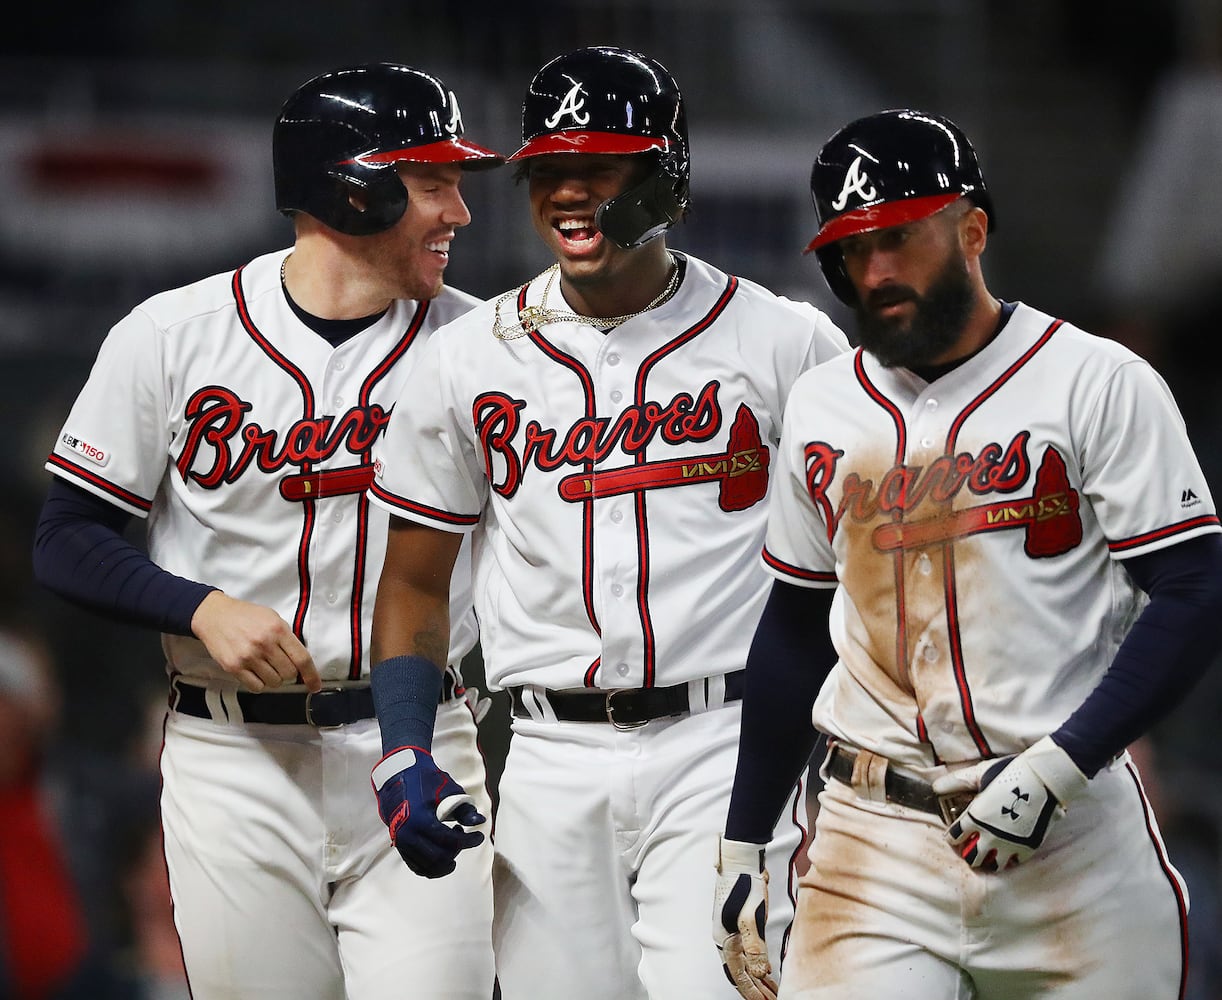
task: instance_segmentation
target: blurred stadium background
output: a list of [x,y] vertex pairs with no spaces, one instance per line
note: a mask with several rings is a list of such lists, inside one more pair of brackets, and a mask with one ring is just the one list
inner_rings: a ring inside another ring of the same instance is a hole
[[[975,141],[1000,217],[984,264],[995,294],[1027,301],[1097,332],[1128,339],[1159,365],[1177,393],[1217,495],[1222,494],[1222,380],[1206,361],[1212,328],[1192,327],[1222,276],[1222,216],[1190,198],[1134,220],[1137,175],[1152,142],[1166,153],[1156,187],[1164,195],[1222,186],[1222,89],[1208,90],[1200,122],[1188,116],[1193,155],[1158,131],[1168,90],[1188,74],[1217,81],[1217,0],[1115,0],[1107,6],[1051,0],[547,0],[277,4],[231,0],[63,0],[49,8],[24,3],[7,12],[0,42],[0,423],[12,448],[0,474],[0,620],[39,630],[51,646],[63,694],[58,744],[101,760],[130,758],[147,741],[147,708],[161,696],[163,677],[156,638],[103,622],[39,591],[29,576],[30,534],[46,482],[42,461],[105,333],[133,305],[153,292],[228,268],[291,241],[291,228],[272,208],[269,134],[281,102],[304,79],[343,64],[388,59],[434,71],[457,91],[470,137],[507,153],[517,146],[521,94],[539,64],[579,44],[612,43],[643,49],[671,68],[687,99],[692,151],[692,213],[670,242],[790,296],[812,300],[851,328],[803,247],[816,228],[807,185],[811,161],[825,137],[850,118],[886,107],[921,106],[956,119]],[[1222,710],[1222,681],[1216,668],[1196,695],[1151,739],[1152,775],[1173,853],[1184,865],[1194,894],[1196,998],[1222,998],[1216,901],[1222,882],[1222,753],[1214,736]],[[464,190],[476,221],[456,239],[448,281],[490,297],[548,264],[527,220],[525,196],[502,171],[468,178]],[[493,774],[505,733],[494,713],[486,725]],[[1155,248],[1151,226],[1161,230],[1180,255]],[[1195,216],[1207,234],[1186,246]]]

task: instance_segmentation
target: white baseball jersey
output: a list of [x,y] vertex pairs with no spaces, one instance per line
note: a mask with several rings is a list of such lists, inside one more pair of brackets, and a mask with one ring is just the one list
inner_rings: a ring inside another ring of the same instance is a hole
[[[672,299],[606,333],[579,322],[551,323],[511,340],[493,335],[497,303],[486,303],[459,319],[428,344],[404,391],[414,405],[399,408],[379,449],[372,496],[397,514],[450,531],[473,531],[476,606],[487,675],[491,687],[531,684],[553,689],[662,686],[740,669],[767,593],[767,575],[743,568],[757,561],[765,524],[769,473],[786,399],[799,372],[846,349],[844,334],[813,306],[789,301],[688,256],[684,279]],[[545,282],[537,278],[499,308],[511,320],[523,306],[539,304]]]
[[1133,353],[1020,303],[998,336],[981,352],[930,385],[907,370],[882,368],[869,354],[857,350],[803,376],[790,396],[763,561],[776,578],[803,586],[838,586],[831,616],[832,637],[840,658],[813,707],[816,727],[919,773],[938,764],[1020,751],[1059,726],[1096,686],[1145,600],[1118,561],[1220,529],[1214,504],[1173,399],[1159,376]]
[[[275,609],[309,648],[324,680],[353,680],[368,674],[368,631],[385,546],[388,518],[366,501],[374,444],[382,436],[407,374],[435,329],[471,308],[479,300],[449,288],[431,302],[396,301],[379,321],[335,348],[300,322],[281,290],[280,269],[285,250],[258,257],[243,268],[153,296],[112,328],[46,464],[49,470],[140,517],[147,517],[150,559],[172,573],[219,587],[229,595]],[[169,670],[219,686],[235,686],[194,638],[167,634],[164,640]],[[460,559],[453,592],[451,663],[473,648],[475,634],[465,559]]]

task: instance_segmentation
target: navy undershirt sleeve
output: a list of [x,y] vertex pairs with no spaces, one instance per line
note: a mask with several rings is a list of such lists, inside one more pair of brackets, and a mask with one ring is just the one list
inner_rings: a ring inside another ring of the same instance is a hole
[[827,623],[835,589],[810,589],[775,581],[752,643],[747,661],[739,754],[725,831],[727,838],[758,844],[768,842],[787,800],[809,759],[818,735],[811,722],[811,708],[821,686],[837,660]]
[[201,601],[216,588],[171,574],[153,563],[145,553],[122,537],[131,516],[109,502],[59,478],[52,479],[35,532],[33,562],[36,580],[66,599],[119,621],[148,626],[170,634],[191,635],[191,620]]
[[1151,599],[1127,635],[1108,670],[1086,700],[1051,737],[1090,778],[1112,758],[1147,731],[1185,697],[1212,663],[1222,643],[1218,622],[1222,616],[1222,535],[1210,533],[1152,553],[1126,559],[1123,564],[1135,582]]

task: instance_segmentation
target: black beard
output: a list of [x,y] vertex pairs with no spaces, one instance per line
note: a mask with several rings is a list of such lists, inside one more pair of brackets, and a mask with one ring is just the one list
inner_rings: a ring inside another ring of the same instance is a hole
[[[922,297],[908,286],[889,286],[872,293],[864,304],[859,302],[855,309],[858,331],[858,343],[885,367],[920,368],[930,366],[954,346],[965,328],[973,303],[973,290],[962,254],[955,253]],[[910,323],[899,317],[882,318],[873,310],[881,305],[910,299],[915,307]]]

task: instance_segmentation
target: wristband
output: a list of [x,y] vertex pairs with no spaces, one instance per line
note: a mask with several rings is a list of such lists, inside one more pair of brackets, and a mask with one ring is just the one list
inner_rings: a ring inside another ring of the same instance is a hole
[[422,656],[405,655],[388,658],[371,668],[370,681],[375,710],[381,732],[383,755],[403,747],[415,747],[431,752],[434,725],[442,687],[442,671],[431,661]]

